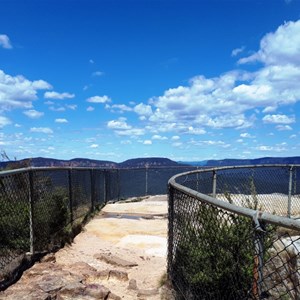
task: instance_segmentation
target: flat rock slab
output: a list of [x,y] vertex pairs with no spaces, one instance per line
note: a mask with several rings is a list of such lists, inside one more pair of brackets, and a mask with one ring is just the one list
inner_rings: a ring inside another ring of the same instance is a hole
[[98,254],[96,254],[95,253],[94,258],[104,261],[109,264],[122,267],[126,267],[125,268],[138,266],[138,264],[136,263],[131,262],[118,257],[114,255],[102,253]]

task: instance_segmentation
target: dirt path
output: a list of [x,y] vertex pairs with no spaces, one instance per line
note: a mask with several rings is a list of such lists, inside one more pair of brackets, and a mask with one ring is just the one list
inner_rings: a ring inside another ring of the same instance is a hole
[[31,269],[26,271],[18,282],[0,295],[0,299],[115,299],[171,299],[171,296],[165,287],[161,288],[162,279],[166,271],[167,237],[167,196],[152,196],[140,202],[132,202],[109,204],[92,220],[85,226],[84,231],[75,238],[73,244],[60,250],[53,256],[49,256],[40,263],[35,264]]

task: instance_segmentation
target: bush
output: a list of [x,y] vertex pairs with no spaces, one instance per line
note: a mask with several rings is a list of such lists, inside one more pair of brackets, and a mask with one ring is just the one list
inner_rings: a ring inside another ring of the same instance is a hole
[[[173,280],[188,299],[247,299],[251,293],[254,278],[255,268],[255,257],[254,234],[253,223],[252,219],[223,210],[215,206],[205,203],[199,203],[193,208],[193,212],[180,213],[177,217],[175,225],[176,227],[179,241],[176,248],[172,276]],[[262,239],[264,252],[265,259],[267,255],[267,250],[271,247],[274,234],[275,228],[271,226],[267,228],[267,233]],[[250,183],[252,193],[251,198],[247,199],[244,205],[257,210],[257,199],[254,185]],[[230,194],[225,192],[226,199],[231,203]]]

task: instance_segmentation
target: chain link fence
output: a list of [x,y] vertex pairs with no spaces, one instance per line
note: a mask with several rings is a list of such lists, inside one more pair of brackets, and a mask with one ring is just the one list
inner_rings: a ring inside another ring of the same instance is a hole
[[300,299],[300,221],[296,220],[300,215],[299,180],[300,166],[276,165],[256,166],[227,167],[189,172],[177,175],[169,180],[169,211],[168,274],[177,292],[178,299],[238,299]]
[[19,275],[23,267],[27,266],[41,255],[59,248],[71,240],[73,235],[80,231],[82,224],[96,208],[100,208],[109,201],[117,201],[133,197],[141,197],[147,195],[167,194],[167,183],[170,177],[183,171],[191,170],[194,168],[157,168],[147,167],[136,169],[102,169],[80,168],[30,168],[0,172],[0,290],[5,289],[7,285]]

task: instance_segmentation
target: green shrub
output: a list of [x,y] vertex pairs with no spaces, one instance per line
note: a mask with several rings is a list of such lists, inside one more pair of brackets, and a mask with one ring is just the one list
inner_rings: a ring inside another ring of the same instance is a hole
[[[193,209],[193,213],[181,213],[177,216],[176,231],[179,241],[176,248],[173,269],[173,275],[174,282],[178,283],[188,299],[247,299],[251,292],[255,270],[254,265],[255,252],[253,223],[252,218],[246,217],[229,212],[212,205],[202,202]],[[270,226],[266,228],[267,234],[261,234],[264,250],[263,257],[267,258],[268,249],[272,246],[275,228]],[[245,201],[244,205],[250,208],[257,209],[257,199],[254,185],[250,181],[250,187],[252,191],[252,195]],[[225,192],[225,195],[229,202],[232,202],[229,193]]]

